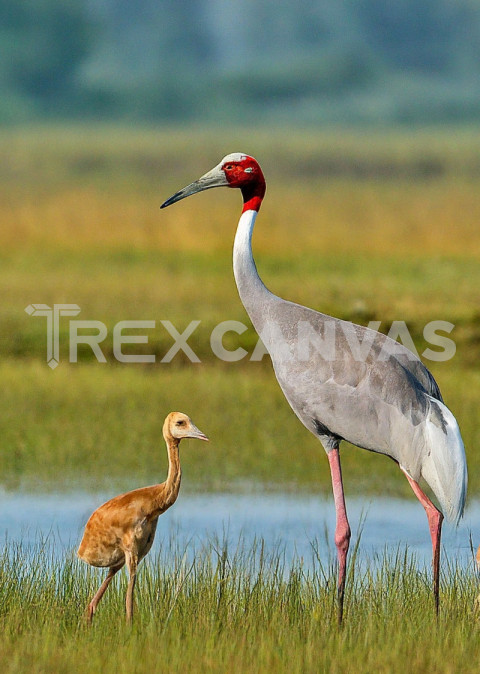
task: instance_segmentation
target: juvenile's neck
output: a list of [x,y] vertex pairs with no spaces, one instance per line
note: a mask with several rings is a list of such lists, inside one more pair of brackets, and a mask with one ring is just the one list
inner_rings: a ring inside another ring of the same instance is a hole
[[162,487],[163,509],[166,509],[175,503],[179,492],[181,480],[181,470],[179,454],[179,440],[169,436],[166,440],[169,464],[167,478]]

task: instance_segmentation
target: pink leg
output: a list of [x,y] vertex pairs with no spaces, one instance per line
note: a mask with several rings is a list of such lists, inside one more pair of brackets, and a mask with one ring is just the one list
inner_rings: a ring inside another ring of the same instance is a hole
[[115,575],[122,567],[121,566],[114,568],[110,568],[108,573],[105,579],[89,604],[87,608],[87,623],[91,625],[95,611],[99,602],[103,596],[111,581]]
[[336,514],[336,523],[335,540],[339,565],[338,580],[338,624],[342,624],[343,614],[343,608],[346,574],[347,555],[351,533],[347,517],[344,495],[340,462],[339,449],[337,448],[330,451],[327,455],[329,460]]
[[438,615],[439,609],[439,581],[440,559],[440,551],[441,531],[443,519],[443,515],[430,500],[421,489],[417,482],[410,477],[402,467],[402,469],[412,489],[424,508],[427,515],[432,543],[433,555],[433,559],[432,563],[433,569],[433,586],[436,612]]

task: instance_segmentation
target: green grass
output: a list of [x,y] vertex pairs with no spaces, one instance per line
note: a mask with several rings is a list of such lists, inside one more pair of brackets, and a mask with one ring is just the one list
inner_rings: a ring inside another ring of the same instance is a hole
[[[158,251],[67,251],[55,249],[34,252],[21,250],[6,254],[0,269],[0,286],[4,291],[0,312],[1,335],[0,354],[4,357],[26,357],[44,360],[46,352],[46,318],[28,316],[23,309],[32,303],[76,303],[82,310],[76,319],[102,321],[108,327],[108,334],[101,347],[105,354],[113,363],[112,338],[114,325],[121,320],[156,320],[156,327],[136,334],[148,334],[148,344],[124,348],[126,353],[154,353],[160,361],[173,343],[172,337],[160,322],[167,318],[181,333],[193,319],[202,322],[189,341],[201,360],[215,361],[209,342],[212,329],[224,320],[239,320],[251,329],[240,336],[231,332],[229,349],[240,345],[251,351],[258,339],[238,297],[231,269],[231,254],[186,253],[176,254]],[[420,353],[428,346],[423,336],[423,328],[430,320],[446,320],[456,325],[450,337],[457,343],[457,362],[470,365],[480,358],[480,323],[477,305],[480,285],[480,266],[476,259],[430,258],[423,260],[405,258],[357,256],[337,259],[307,253],[303,257],[258,254],[258,268],[267,285],[279,295],[333,315],[365,324],[370,320],[382,320],[382,331],[387,331],[394,320],[406,321]],[[68,359],[68,319],[60,321],[62,358]],[[91,348],[79,347],[79,358],[94,360]]]
[[[289,408],[269,366],[257,363],[215,365],[207,363],[173,368],[167,364],[154,367],[136,365],[62,364],[53,372],[42,362],[16,360],[0,364],[0,377],[9,402],[0,408],[0,472],[4,484],[10,488],[49,489],[126,490],[163,480],[166,474],[167,458],[161,431],[164,416],[171,410],[186,411],[211,439],[211,444],[198,446],[185,442],[182,446],[183,485],[184,489],[217,490],[251,488],[282,490],[304,489],[331,494],[329,468],[322,446],[298,421]],[[467,370],[445,370],[440,363],[437,368],[445,397],[459,419],[467,449],[472,494],[478,489],[479,456],[475,449],[480,441],[477,419],[480,372]],[[384,457],[345,445],[341,456],[347,493],[389,494],[414,498],[406,481],[396,465]]]
[[147,672],[353,672],[364,673],[403,671],[407,662],[409,672],[476,672],[478,668],[479,619],[473,604],[479,588],[473,575],[452,565],[445,567],[441,582],[441,614],[435,620],[429,572],[419,569],[408,551],[380,555],[361,566],[354,562],[350,566],[346,597],[344,627],[339,631],[336,622],[335,571],[316,562],[308,569],[298,560],[287,570],[280,550],[264,551],[262,541],[229,549],[223,541],[211,541],[193,557],[170,541],[157,557],[143,562],[137,583],[135,624],[131,630],[124,625],[125,576],[121,572],[99,606],[92,629],[86,627],[83,616],[85,606],[105,574],[89,569],[69,555],[65,562],[56,561],[50,542],[32,552],[10,545],[0,559],[0,649],[4,674],[31,672]]

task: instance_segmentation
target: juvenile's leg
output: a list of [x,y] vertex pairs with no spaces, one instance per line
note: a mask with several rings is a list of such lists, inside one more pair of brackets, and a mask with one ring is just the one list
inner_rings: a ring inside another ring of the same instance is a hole
[[118,567],[110,568],[106,577],[99,589],[92,599],[87,608],[87,620],[88,624],[91,624],[98,604],[116,573],[121,569],[123,565]]
[[132,553],[126,554],[126,559],[127,567],[129,575],[129,579],[126,596],[126,619],[128,624],[132,624],[133,618],[133,598],[134,590],[136,582],[137,566],[138,564],[136,556]]

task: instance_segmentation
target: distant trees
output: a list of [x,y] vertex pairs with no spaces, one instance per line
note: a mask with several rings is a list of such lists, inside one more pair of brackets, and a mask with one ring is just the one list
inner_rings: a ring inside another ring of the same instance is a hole
[[479,44],[473,44],[479,36],[480,3],[470,0],[370,0],[361,7],[357,5],[357,12],[367,39],[378,54],[389,65],[395,68],[426,73],[451,75],[459,68],[457,53],[472,49],[478,54]]
[[0,116],[26,116],[37,113],[45,113],[58,106],[64,109],[73,93],[76,71],[88,54],[93,42],[92,22],[85,9],[85,3],[81,0],[0,0],[0,83],[1,91]]
[[321,0],[181,0],[0,0],[0,123],[43,116],[70,116],[155,120],[280,120],[297,122],[423,122],[480,117],[480,0],[346,0],[340,3]]

